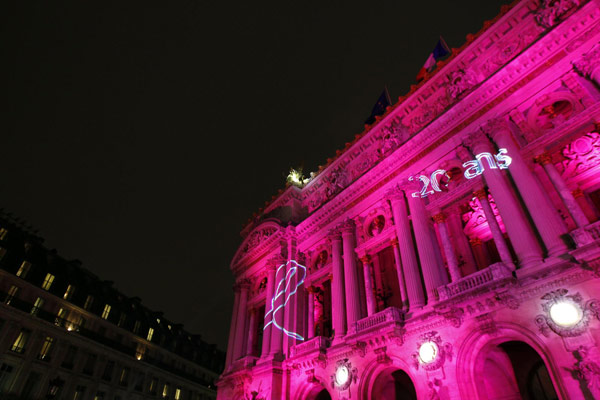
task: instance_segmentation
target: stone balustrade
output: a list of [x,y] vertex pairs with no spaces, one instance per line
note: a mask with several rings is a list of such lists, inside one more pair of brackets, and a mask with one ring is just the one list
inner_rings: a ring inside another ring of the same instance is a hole
[[315,351],[324,352],[331,344],[330,339],[322,336],[316,336],[316,337],[294,346],[290,350],[290,354],[292,357]]
[[460,280],[438,287],[438,295],[440,300],[445,300],[455,296],[460,295],[483,286],[491,282],[512,277],[512,269],[501,262],[493,264],[482,270],[476,272],[460,279]]
[[404,315],[403,311],[397,308],[393,307],[389,307],[384,310],[366,318],[360,320],[356,322],[355,327],[356,327],[355,332],[356,334],[376,328],[379,328],[390,323],[400,323],[404,321]]
[[570,234],[574,241],[577,247],[581,247],[595,241],[600,240],[600,220],[584,227],[576,229],[570,232]]

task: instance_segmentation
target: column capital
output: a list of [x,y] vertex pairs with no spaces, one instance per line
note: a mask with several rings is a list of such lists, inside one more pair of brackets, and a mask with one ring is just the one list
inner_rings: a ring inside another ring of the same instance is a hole
[[356,224],[353,220],[348,218],[341,225],[341,231],[343,236],[350,234],[354,234],[356,228]]
[[398,247],[399,241],[397,237],[395,236],[390,239],[390,244],[394,247]]
[[570,193],[576,198],[585,196],[584,195],[584,191],[582,189],[578,188],[574,190]]
[[334,274],[330,273],[326,276],[326,280],[331,281],[333,280],[333,275]]
[[596,43],[589,51],[585,53],[577,60],[572,63],[574,69],[577,73],[586,78],[591,79],[594,71],[600,64],[600,43]]
[[360,257],[360,260],[363,264],[363,266],[367,266],[367,265],[371,264],[372,260],[371,261],[371,256],[367,254],[363,255],[365,256]]
[[479,237],[474,237],[469,239],[470,244],[474,246],[482,245],[483,242],[482,241]]
[[435,223],[444,223],[447,217],[445,213],[441,212],[437,213],[439,214],[432,215],[434,216],[432,217]]
[[478,199],[487,199],[488,197],[486,189],[483,187],[474,191],[473,190],[473,195]]
[[481,130],[491,138],[495,141],[501,136],[508,135],[513,135],[507,120],[501,117],[497,117],[489,120],[481,126]]
[[404,193],[402,189],[401,189],[396,185],[386,191],[385,196],[386,199],[392,201],[396,200],[400,201],[404,199]]
[[475,154],[483,152],[489,152],[493,151],[492,145],[488,137],[481,131],[475,131],[470,134],[464,138],[462,144],[469,149]]
[[239,279],[234,285],[234,291],[240,292],[241,291],[247,291],[250,287],[250,280],[248,279]]
[[468,147],[467,147],[463,144],[459,145],[455,150],[456,157],[463,163],[473,159],[471,152],[470,152]]
[[313,293],[313,294],[318,292],[318,288],[314,286],[311,285],[311,286],[306,287],[307,292],[312,293]]
[[341,240],[341,232],[338,225],[336,227],[330,230],[329,231],[327,234],[327,238],[331,241],[337,240]]
[[552,162],[552,158],[550,154],[546,152],[543,153],[534,157],[534,162],[539,164],[543,166],[543,165],[548,164]]

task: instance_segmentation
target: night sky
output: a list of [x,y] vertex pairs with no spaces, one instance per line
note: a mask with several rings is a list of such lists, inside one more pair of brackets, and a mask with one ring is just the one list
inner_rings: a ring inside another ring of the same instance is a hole
[[343,2],[283,2],[133,1],[103,2],[5,1],[0,5],[3,112],[0,134],[0,206],[29,221],[62,257],[82,260],[84,266],[129,296],[140,296],[147,307],[164,312],[164,316],[226,349],[233,296],[229,263],[242,238],[238,234],[246,220],[283,186],[289,168],[303,165],[307,175],[363,130],[363,124],[386,84],[393,100],[406,93],[441,34],[450,47],[461,47],[467,34],[479,32],[484,21],[496,17],[505,1],[395,1]]

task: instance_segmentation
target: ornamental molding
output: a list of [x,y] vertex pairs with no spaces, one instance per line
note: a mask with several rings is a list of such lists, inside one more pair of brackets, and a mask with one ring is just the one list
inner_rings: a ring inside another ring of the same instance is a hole
[[[358,379],[358,369],[352,366],[352,364],[347,358],[342,360],[337,361],[335,367],[334,372],[331,376],[331,388],[339,391],[343,391],[348,389],[352,383],[356,383]],[[348,375],[347,380],[342,384],[338,384],[336,380],[336,372],[341,368],[346,368]]]
[[[448,342],[444,342],[436,330],[424,334],[419,337],[416,343],[416,352],[412,353],[411,356],[413,360],[413,367],[417,370],[421,367],[426,371],[433,371],[442,368],[447,359],[447,361],[451,362],[453,357],[453,351],[452,344]],[[437,347],[437,353],[431,362],[423,362],[420,358],[419,352],[422,345],[429,342],[434,343]]]
[[273,244],[279,244],[279,241],[286,238],[286,233],[280,225],[273,221],[268,221],[258,226],[245,238],[235,254],[231,263],[231,269],[235,270],[239,269],[240,264],[250,265],[263,255],[277,246]]
[[[301,241],[334,223],[342,211],[349,209],[392,181],[397,179],[401,173],[409,175],[409,167],[423,157],[462,131],[508,97],[564,58],[567,54],[563,49],[573,40],[592,29],[597,29],[600,12],[597,8],[588,10],[592,3],[578,11],[583,15],[576,21],[568,19],[561,25],[561,29],[555,29],[534,44],[525,52],[518,56],[451,108],[427,126],[369,172],[367,180],[364,174],[332,199],[324,203],[306,220],[298,225],[297,230]],[[355,144],[357,157],[361,152],[360,147],[370,136],[365,136]],[[396,115],[402,107],[397,107],[392,114]],[[306,199],[309,199],[312,192],[306,191]],[[391,121],[391,115],[381,122]]]
[[[567,289],[562,288],[548,292],[540,299],[545,301],[541,305],[544,314],[540,314],[535,317],[535,322],[541,334],[549,338],[551,331],[562,337],[572,337],[579,336],[588,330],[589,323],[592,318],[600,319],[600,300],[596,299],[591,299],[585,302],[580,293],[569,294]],[[552,307],[563,302],[567,302],[573,305],[581,311],[581,319],[576,323],[570,326],[561,326],[553,320],[550,313]]]
[[553,27],[569,16],[576,9],[581,5],[587,1],[585,0],[541,0],[539,7],[535,10],[534,15],[535,21],[544,28],[548,29]]

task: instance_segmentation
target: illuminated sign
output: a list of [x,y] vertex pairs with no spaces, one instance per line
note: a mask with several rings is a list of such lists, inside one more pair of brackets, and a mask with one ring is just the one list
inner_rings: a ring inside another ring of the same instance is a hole
[[[280,324],[276,321],[277,315],[281,313],[293,295],[297,293],[298,288],[303,284],[306,277],[306,267],[298,263],[294,260],[291,260],[286,263],[281,265],[277,268],[275,276],[277,282],[273,296],[270,302],[271,308],[265,315],[265,324],[263,330],[267,328],[271,324],[288,336],[298,340],[305,340],[302,336],[295,332],[289,331],[283,327],[283,319]],[[284,299],[281,304],[275,307],[275,303],[281,296]],[[278,276],[283,268],[282,276],[277,283]],[[288,264],[294,264],[286,271],[285,269]],[[296,277],[295,283],[292,283],[294,277]]]
[[[512,158],[507,155],[507,149],[501,148],[496,155],[486,152],[480,153],[475,156],[476,159],[466,162],[461,165],[465,168],[464,175],[466,179],[473,179],[484,172],[484,166],[482,160],[486,160],[487,164],[490,169],[507,169],[512,162]],[[447,179],[443,185],[447,187],[450,177],[446,170],[442,169],[438,169],[432,173],[430,177],[423,175],[418,176],[417,180],[421,181],[423,186],[420,191],[412,192],[412,197],[426,197],[431,194],[443,191],[440,187],[441,177],[446,177]],[[414,181],[415,177],[411,176],[407,180]]]

